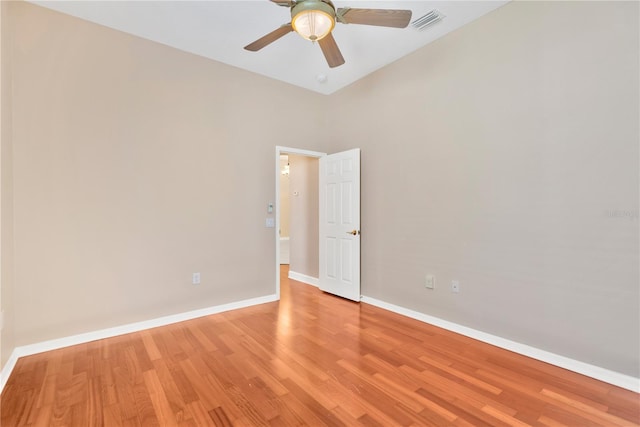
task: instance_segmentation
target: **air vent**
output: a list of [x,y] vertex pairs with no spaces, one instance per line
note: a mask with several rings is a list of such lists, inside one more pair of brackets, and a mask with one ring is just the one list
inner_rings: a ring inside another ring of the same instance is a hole
[[422,16],[422,17],[418,18],[411,23],[413,27],[419,30],[423,30],[432,25],[442,20],[445,17],[439,11],[434,9]]

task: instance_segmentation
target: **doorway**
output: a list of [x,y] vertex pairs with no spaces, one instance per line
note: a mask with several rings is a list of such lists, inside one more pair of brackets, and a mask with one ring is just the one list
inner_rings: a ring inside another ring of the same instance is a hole
[[[280,187],[280,197],[279,195],[280,209],[277,211],[279,216],[280,222],[279,236],[280,248],[279,254],[280,258],[280,266],[287,265],[287,273],[290,262],[290,218],[291,208],[290,203],[291,199],[290,188],[290,163],[288,154],[282,154],[280,157],[280,167],[279,171]],[[283,271],[281,267],[281,276]]]
[[[310,183],[301,178],[298,183],[296,182],[296,173],[301,171],[296,169],[296,159],[299,166],[314,160],[316,164],[318,159],[326,155],[325,153],[294,148],[277,146],[276,149],[276,183],[275,187],[276,191],[275,197],[276,213],[275,241],[276,247],[276,295],[278,299],[280,298],[281,262],[281,228],[282,230],[281,217],[282,211],[281,178],[283,171],[281,163],[284,155],[288,156],[289,170],[289,183],[290,205],[295,208],[296,203],[303,209],[303,205],[308,207],[308,194],[301,189],[307,188]],[[293,232],[293,247],[296,247],[295,233],[298,232],[304,235],[304,224],[297,224],[296,221],[302,218],[293,218],[294,213],[289,218],[288,228],[290,233],[288,244],[292,245],[291,234]],[[295,269],[296,255],[289,252],[290,261],[294,261],[294,267]],[[293,271],[290,276],[298,280],[306,278],[303,277],[293,277],[297,272]],[[302,281],[309,282],[309,280],[300,280]],[[306,279],[311,279],[307,275]],[[317,196],[315,201],[317,204]],[[315,214],[317,214],[317,206]]]

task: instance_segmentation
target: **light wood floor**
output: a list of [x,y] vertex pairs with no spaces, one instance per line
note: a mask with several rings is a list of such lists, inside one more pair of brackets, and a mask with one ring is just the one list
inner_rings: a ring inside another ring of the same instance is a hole
[[487,345],[365,304],[357,304],[328,295],[312,287],[284,279],[281,301],[45,353],[20,359],[1,397],[1,427],[25,426],[155,426],[279,426],[396,426],[635,426],[640,424],[640,395]]

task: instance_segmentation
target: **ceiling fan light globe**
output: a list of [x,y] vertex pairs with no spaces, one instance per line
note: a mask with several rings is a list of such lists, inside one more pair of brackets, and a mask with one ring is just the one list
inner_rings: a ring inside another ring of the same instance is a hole
[[335,25],[335,12],[330,6],[323,2],[307,0],[303,3],[298,3],[292,10],[292,27],[299,35],[308,40],[315,41],[321,40],[332,31]]

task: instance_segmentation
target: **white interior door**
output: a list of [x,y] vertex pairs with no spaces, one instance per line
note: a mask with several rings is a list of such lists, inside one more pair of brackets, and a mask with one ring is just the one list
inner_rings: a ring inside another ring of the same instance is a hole
[[319,195],[320,199],[319,204],[319,286],[321,290],[356,301],[360,301],[360,149],[351,150],[321,157],[319,163]]

